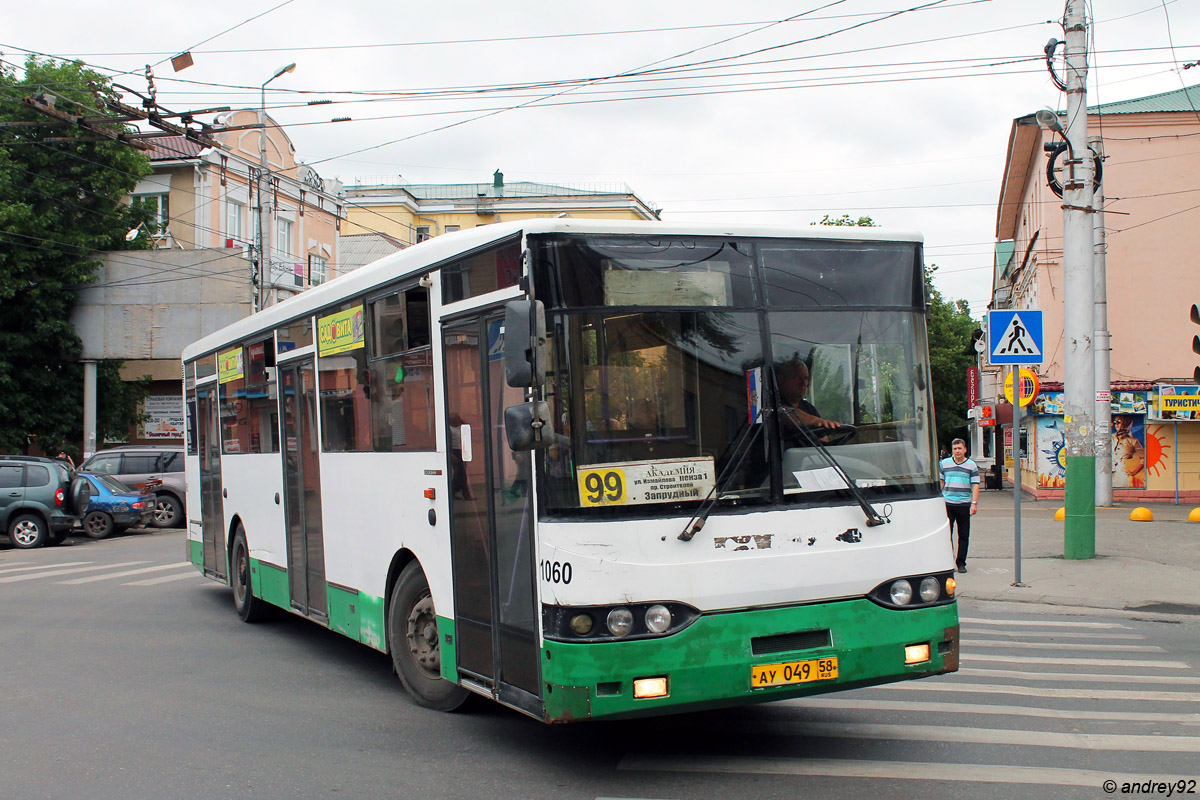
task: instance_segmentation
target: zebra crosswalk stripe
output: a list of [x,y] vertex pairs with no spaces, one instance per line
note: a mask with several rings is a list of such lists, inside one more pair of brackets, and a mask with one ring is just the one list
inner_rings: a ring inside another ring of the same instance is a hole
[[[75,562],[65,562],[53,564],[43,564],[32,566],[24,566],[13,568],[0,569],[0,575],[4,575],[21,572],[27,572],[46,569],[67,567],[91,564],[93,562],[85,561],[77,561]],[[16,562],[24,564],[30,562]]]
[[4,584],[51,577],[110,568],[139,565],[150,563],[144,560],[131,561],[66,569],[55,569],[44,572],[0,577],[0,584]]
[[164,583],[193,578],[199,578],[207,580],[204,575],[197,571],[190,571],[185,573],[158,577],[144,580],[121,584],[125,586],[150,586]]
[[77,585],[153,572],[180,568],[185,566],[192,567],[191,562],[178,562],[173,564],[160,565],[99,575],[57,582],[61,585]]

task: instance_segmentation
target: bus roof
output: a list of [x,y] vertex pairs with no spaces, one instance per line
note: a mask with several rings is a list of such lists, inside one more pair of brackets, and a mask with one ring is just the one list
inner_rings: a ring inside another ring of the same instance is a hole
[[520,234],[575,233],[623,235],[665,235],[877,241],[922,243],[924,238],[917,232],[876,227],[822,226],[801,227],[754,224],[552,218],[535,218],[487,225],[435,237],[387,256],[260,311],[210,334],[184,348],[182,358],[186,361],[276,327],[396,279],[425,272],[459,256]]

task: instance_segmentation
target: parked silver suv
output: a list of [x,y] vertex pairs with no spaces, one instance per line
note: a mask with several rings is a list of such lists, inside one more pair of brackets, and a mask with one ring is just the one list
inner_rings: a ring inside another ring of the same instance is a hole
[[152,524],[160,528],[184,527],[185,521],[185,452],[183,446],[142,445],[119,447],[97,453],[83,463],[79,470],[110,475],[131,488],[139,490],[145,489],[148,482],[161,481],[161,485],[151,486],[157,497]]

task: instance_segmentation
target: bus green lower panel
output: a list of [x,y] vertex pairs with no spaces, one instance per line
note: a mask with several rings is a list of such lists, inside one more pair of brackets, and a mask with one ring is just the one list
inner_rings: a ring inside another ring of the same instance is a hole
[[454,683],[458,683],[458,672],[456,662],[456,651],[455,628],[454,619],[438,616],[437,620],[440,639],[439,645],[441,658],[441,674],[443,678]]
[[252,557],[250,561],[251,571],[251,585],[254,596],[258,597],[273,605],[287,610],[290,606],[290,592],[287,573],[285,569],[269,562],[264,562]]
[[[705,615],[677,634],[661,638],[622,642],[576,643],[545,641],[543,650],[542,679],[547,722],[561,722],[587,718],[680,712],[804,696],[920,677],[958,669],[958,623],[956,603],[924,609],[890,610],[863,599],[793,607]],[[751,679],[752,666],[837,657],[837,679],[774,687],[754,688]],[[808,650],[753,655],[751,639],[828,629],[832,646]],[[634,700],[633,679],[667,676],[668,696]],[[905,646],[923,643],[930,644],[930,661],[906,666]]]
[[203,541],[189,540],[189,558],[192,564],[198,568],[203,573]]
[[356,590],[348,590],[339,586],[327,583],[327,604],[329,627],[333,630],[357,641],[360,635],[359,594]]

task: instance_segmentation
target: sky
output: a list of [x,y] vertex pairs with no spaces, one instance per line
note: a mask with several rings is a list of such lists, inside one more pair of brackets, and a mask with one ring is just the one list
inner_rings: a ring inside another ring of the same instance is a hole
[[[628,186],[670,221],[755,222],[804,227],[828,215],[870,216],[877,224],[923,233],[937,288],[949,299],[964,299],[978,318],[990,300],[996,206],[1012,120],[1045,107],[1064,108],[1065,98],[1048,76],[1043,49],[1050,38],[1062,39],[1063,0],[751,0],[733,5],[702,0],[614,1],[607,3],[461,0],[437,4],[300,0],[209,0],[205,4],[127,0],[116,7],[61,0],[52,7],[7,2],[0,7],[0,62],[20,65],[28,52],[79,59],[134,91],[147,94],[146,65],[151,65],[158,104],[173,111],[259,107],[262,83],[291,61],[298,66],[266,87],[266,107],[295,143],[297,159],[342,182],[489,183],[498,168],[507,182],[534,181],[598,188]],[[1195,0],[1092,0],[1087,5],[1093,43],[1087,87],[1089,106],[1171,91],[1200,81],[1200,38],[1200,3]],[[169,57],[189,49],[195,64],[176,74]]]

